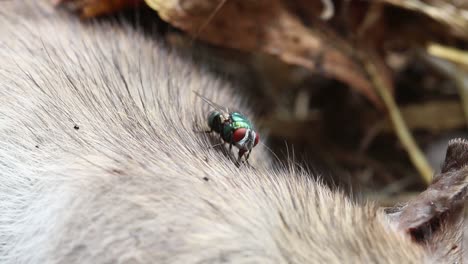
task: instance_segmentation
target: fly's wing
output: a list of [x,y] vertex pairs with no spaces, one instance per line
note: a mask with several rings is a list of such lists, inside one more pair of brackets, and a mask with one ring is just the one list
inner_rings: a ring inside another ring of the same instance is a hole
[[209,105],[217,110],[221,113],[230,113],[228,108],[226,107],[221,106],[215,103],[209,99],[199,93],[195,91],[193,91],[194,93],[204,101],[209,104]]

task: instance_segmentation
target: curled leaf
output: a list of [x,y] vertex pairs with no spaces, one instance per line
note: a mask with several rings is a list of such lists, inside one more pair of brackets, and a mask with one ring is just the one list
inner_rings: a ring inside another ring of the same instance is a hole
[[440,23],[445,24],[455,35],[468,39],[468,4],[458,0],[461,4],[455,3],[458,1],[436,0],[427,1],[415,0],[379,0],[405,9],[406,9],[425,14]]
[[242,0],[237,1],[181,0],[146,0],[147,4],[158,12],[161,18],[175,26],[187,32],[195,38],[198,38],[213,44],[249,52],[264,52],[278,57],[285,62],[304,67],[315,72],[319,72],[346,83],[365,96],[377,106],[381,105],[380,100],[373,90],[371,85],[361,67],[347,54],[329,43],[317,33],[306,27],[296,15],[288,10],[280,0],[265,1],[267,0],[254,1]]
[[98,16],[115,12],[124,8],[134,6],[138,4],[142,0],[51,0],[56,5],[66,5],[71,9],[79,12],[83,18],[90,18]]

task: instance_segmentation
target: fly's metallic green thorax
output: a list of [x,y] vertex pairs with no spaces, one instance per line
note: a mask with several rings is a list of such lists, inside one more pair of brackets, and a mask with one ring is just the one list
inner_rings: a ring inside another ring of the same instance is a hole
[[208,124],[210,128],[215,132],[219,133],[225,141],[230,141],[233,133],[235,130],[242,128],[253,130],[252,123],[245,116],[238,112],[224,113],[217,111],[211,111],[208,116]]
[[244,116],[238,112],[231,112],[229,116],[230,121],[228,124],[223,127],[222,136],[224,140],[228,141],[228,142],[232,140],[232,136],[234,131],[238,129],[243,128],[253,130],[253,128],[251,122]]
[[253,129],[253,127],[250,121],[245,116],[238,112],[233,112],[230,114],[232,121],[232,125],[234,129],[243,128],[249,129]]

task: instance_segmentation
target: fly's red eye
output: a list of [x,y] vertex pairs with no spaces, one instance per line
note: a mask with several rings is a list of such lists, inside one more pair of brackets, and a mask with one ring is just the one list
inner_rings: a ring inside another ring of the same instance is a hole
[[255,138],[254,142],[254,146],[256,146],[258,144],[260,137],[258,133],[257,132]]
[[244,138],[247,131],[245,128],[240,128],[236,130],[235,130],[233,134],[233,140],[234,142],[238,142],[242,140]]

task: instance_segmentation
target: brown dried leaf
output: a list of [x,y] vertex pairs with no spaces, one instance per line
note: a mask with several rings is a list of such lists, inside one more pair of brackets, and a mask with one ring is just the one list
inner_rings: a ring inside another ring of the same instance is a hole
[[67,5],[71,9],[80,13],[83,18],[90,18],[106,14],[110,14],[127,7],[135,6],[143,0],[51,0],[56,5]]
[[189,0],[144,0],[159,13],[160,17],[193,36],[213,44],[249,52],[263,52],[277,56],[286,63],[302,66],[314,72],[321,72],[331,77],[346,83],[364,95],[377,106],[381,106],[381,102],[375,93],[369,81],[359,65],[343,52],[325,42],[322,38],[303,25],[299,18],[289,11],[280,0],[268,0],[250,1],[246,0],[232,1]]
[[379,1],[394,5],[402,8],[425,14],[435,20],[449,27],[454,34],[463,38],[468,39],[468,4],[462,1],[440,0],[420,1],[422,0],[379,0]]

